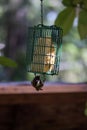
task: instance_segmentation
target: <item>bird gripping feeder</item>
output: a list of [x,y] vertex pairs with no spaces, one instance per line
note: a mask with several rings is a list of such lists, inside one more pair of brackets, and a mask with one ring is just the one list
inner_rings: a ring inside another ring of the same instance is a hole
[[[40,90],[42,87],[45,80],[45,76],[48,75],[58,75],[59,71],[60,58],[60,54],[62,45],[62,32],[63,34],[62,28],[58,27],[54,25],[50,26],[43,25],[43,0],[39,0],[41,1],[41,24],[37,25],[38,26],[30,27],[28,28],[27,37],[27,49],[26,54],[27,66],[28,72],[31,72],[35,74],[35,78],[33,79],[32,84],[36,89],[36,90]],[[41,75],[43,75],[43,79],[41,79]]]

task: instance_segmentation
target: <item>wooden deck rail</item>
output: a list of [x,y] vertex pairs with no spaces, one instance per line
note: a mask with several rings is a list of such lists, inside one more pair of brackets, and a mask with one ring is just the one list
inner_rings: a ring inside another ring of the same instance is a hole
[[[65,95],[78,95],[83,94],[84,96],[87,95],[87,85],[86,83],[82,84],[82,83],[77,84],[65,83],[67,84],[59,83],[46,83],[43,88],[43,90],[37,91],[36,91],[34,87],[32,87],[30,83],[26,82],[21,82],[23,83],[19,82],[15,82],[10,83],[1,83],[0,85],[0,98],[1,96],[2,98],[3,96],[3,100],[1,100],[1,98],[0,99],[0,103],[7,103],[12,104],[17,103],[21,104],[20,103],[24,104],[22,103],[31,103],[35,102],[36,103],[45,102],[43,103],[48,102],[49,104],[49,101],[47,100],[42,101],[42,97],[44,97],[44,99],[46,95],[49,97],[53,95],[62,95],[62,97]],[[75,96],[73,96],[73,100],[75,100]],[[52,100],[53,99],[49,98],[51,101],[52,103]],[[6,100],[5,98],[6,96]],[[86,98],[85,99],[86,101]]]
[[67,129],[74,130],[82,130],[80,129],[85,130],[87,129],[87,115],[86,117],[87,111],[86,113],[87,107],[87,85],[86,83],[82,84],[71,84],[51,83],[46,83],[41,91],[37,91],[27,82],[28,83],[21,82],[23,83],[1,83],[0,86],[0,130],[29,130],[27,129],[34,130],[69,130]]
[[32,87],[30,82],[9,82],[7,83],[0,83],[0,94],[15,94],[20,93],[18,94],[23,93],[21,94],[26,93],[39,93],[37,94],[42,93],[68,93],[72,92],[70,93],[77,92],[87,92],[87,83],[56,83],[58,82],[54,83],[53,82],[51,83],[45,83],[43,89],[43,90],[38,91],[37,92],[33,86]]

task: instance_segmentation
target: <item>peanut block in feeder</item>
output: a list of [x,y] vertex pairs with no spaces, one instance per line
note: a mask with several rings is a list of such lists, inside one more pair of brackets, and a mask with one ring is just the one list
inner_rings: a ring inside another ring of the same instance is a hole
[[46,37],[48,38],[37,38],[36,42],[37,40],[37,42],[35,46],[34,45],[33,60],[31,64],[31,71],[38,72],[38,73],[41,72],[45,72],[52,71],[54,69],[55,59],[56,55],[55,57],[56,54],[54,53],[56,53],[54,45],[52,41],[51,37]]

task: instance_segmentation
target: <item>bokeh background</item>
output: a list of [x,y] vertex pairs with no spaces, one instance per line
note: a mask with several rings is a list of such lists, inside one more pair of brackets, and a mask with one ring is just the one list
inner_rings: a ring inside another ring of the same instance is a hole
[[[36,25],[40,23],[40,14],[41,16],[40,9],[40,0],[0,0],[0,56],[5,56],[15,61],[18,65],[16,68],[7,67],[2,65],[0,65],[0,81],[26,81],[26,80],[30,81],[33,79],[34,75],[26,71],[26,34],[28,26],[32,26]],[[70,28],[68,32],[63,37],[63,43],[61,57],[60,67],[60,71],[58,76],[47,76],[47,81],[52,82],[50,81],[57,82],[66,82],[70,83],[87,82],[87,34],[85,38],[81,38],[81,37],[78,31],[78,17],[75,17],[73,24]],[[68,4],[63,5],[62,0],[44,0],[44,24],[49,25],[49,26],[54,24],[57,19],[60,12],[64,10]],[[77,1],[76,5],[79,1],[80,2],[82,6],[81,0],[75,0]],[[65,18],[62,20],[66,22]],[[83,33],[86,29],[86,27],[84,31],[83,29]],[[87,21],[87,18],[84,19]],[[69,21],[67,21],[68,25]]]

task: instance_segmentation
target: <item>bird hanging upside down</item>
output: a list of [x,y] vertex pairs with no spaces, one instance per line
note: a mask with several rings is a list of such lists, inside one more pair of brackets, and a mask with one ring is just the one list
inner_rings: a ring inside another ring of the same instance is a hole
[[35,77],[32,82],[31,82],[33,86],[37,91],[42,90],[43,84],[43,83],[40,78],[40,76],[35,76]]

